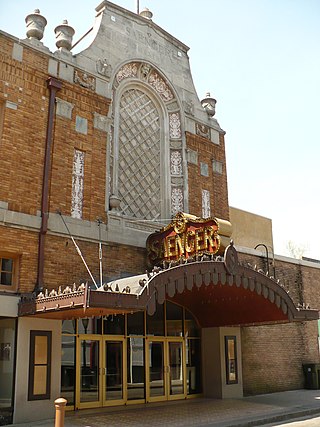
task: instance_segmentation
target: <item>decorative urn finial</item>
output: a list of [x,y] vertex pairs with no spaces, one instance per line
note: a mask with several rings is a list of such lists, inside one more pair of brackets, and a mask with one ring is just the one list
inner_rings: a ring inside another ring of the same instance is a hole
[[63,20],[62,24],[57,26],[54,31],[56,36],[56,45],[59,50],[65,50],[70,51],[72,46],[72,39],[75,32],[75,31],[72,27],[68,25],[68,21],[67,20]]
[[152,20],[153,14],[148,8],[143,9],[140,13],[140,17],[141,16],[147,19]]
[[25,19],[27,30],[26,34],[29,39],[35,39],[40,41],[43,38],[45,26],[47,25],[47,21],[45,17],[40,14],[40,10],[35,8],[34,13],[28,15]]
[[217,102],[216,99],[212,98],[209,91],[208,93],[207,91],[206,96],[201,102],[202,107],[205,109],[209,117],[213,117],[215,114],[215,107]]

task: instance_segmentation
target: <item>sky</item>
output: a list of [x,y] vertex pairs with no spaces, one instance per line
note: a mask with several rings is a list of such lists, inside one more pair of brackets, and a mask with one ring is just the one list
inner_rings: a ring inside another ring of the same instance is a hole
[[[217,101],[215,117],[225,131],[229,200],[231,206],[272,219],[275,254],[289,255],[288,246],[289,241],[308,258],[320,259],[320,103],[320,0],[140,0],[140,11],[147,6],[153,13],[153,21],[158,25],[190,47],[189,56],[194,83],[200,100],[209,92]],[[48,21],[43,41],[52,51],[56,51],[54,29],[65,18],[76,31],[74,41],[78,40],[93,24],[98,0],[54,0],[0,0],[0,29],[20,38],[25,38],[25,17],[38,8]],[[136,0],[113,0],[116,4],[135,12],[137,8]],[[80,44],[78,50],[86,47]]]

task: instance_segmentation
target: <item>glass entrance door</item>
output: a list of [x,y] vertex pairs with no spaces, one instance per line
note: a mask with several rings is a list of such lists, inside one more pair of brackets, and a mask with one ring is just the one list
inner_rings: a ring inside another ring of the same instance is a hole
[[124,350],[125,342],[124,338],[112,337],[111,339],[107,339],[93,335],[79,335],[78,339],[77,350],[77,408],[89,408],[101,406],[120,404],[124,403],[126,397],[125,394],[126,390],[124,382],[125,374],[124,356],[126,353]]
[[147,401],[155,401],[177,399],[184,398],[186,394],[184,360],[184,344],[183,339],[174,338],[168,339],[148,338],[147,351]]
[[125,399],[125,392],[124,381],[125,377],[124,364],[124,354],[126,354],[124,350],[125,340],[120,338],[104,340],[104,365],[102,369],[103,373],[103,400],[104,405],[112,404],[112,405],[124,403]]
[[101,387],[101,340],[95,336],[85,335],[79,335],[77,350],[78,369],[77,370],[77,407],[82,408],[89,408],[101,405],[102,400]]
[[167,366],[165,362],[165,343],[163,340],[153,339],[148,339],[147,356],[147,378],[148,390],[147,397],[149,401],[157,400],[155,401],[166,400],[167,379],[166,370],[167,370]]
[[168,356],[169,378],[169,396],[167,397],[174,399],[174,398],[179,399],[183,398],[185,394],[185,376],[183,358],[184,353],[183,350],[183,341],[171,340],[167,342],[168,348]]

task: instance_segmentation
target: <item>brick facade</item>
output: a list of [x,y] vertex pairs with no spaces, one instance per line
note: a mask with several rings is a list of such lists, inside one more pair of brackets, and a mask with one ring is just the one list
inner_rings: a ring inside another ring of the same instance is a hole
[[[188,170],[189,198],[189,212],[198,216],[202,216],[202,207],[201,190],[208,190],[210,194],[211,215],[224,219],[229,220],[229,209],[227,183],[226,162],[224,136],[220,133],[219,145],[213,143],[207,139],[200,136],[187,133],[187,149],[190,149],[198,153],[198,165],[188,163]],[[222,174],[213,172],[212,164],[213,158],[223,164],[223,170]],[[209,177],[202,176],[200,172],[200,163],[208,164]]]
[[[49,181],[49,228],[45,238],[44,255],[44,285],[49,289],[89,280],[89,276],[57,212],[58,210],[66,218],[93,275],[98,281],[99,271],[97,218],[103,221],[103,281],[146,272],[146,252],[144,244],[147,234],[142,221],[131,227],[131,240],[125,241],[125,233],[117,240],[107,240],[107,228],[111,224],[107,202],[112,167],[111,130],[94,127],[94,113],[110,121],[114,119],[113,103],[111,90],[102,94],[90,88],[62,78],[57,70],[56,76],[63,84],[56,97],[69,104],[71,116],[55,114],[51,166]],[[41,223],[41,200],[49,100],[48,77],[49,61],[55,61],[58,69],[66,64],[43,48],[38,50],[27,43],[22,44],[23,53],[21,61],[12,58],[12,52],[17,39],[0,33],[0,115],[0,179],[0,253],[18,256],[17,286],[13,290],[19,293],[32,293],[37,285],[39,230]],[[302,363],[319,361],[317,321],[303,323],[241,327],[243,371],[243,391],[248,395],[303,387]],[[180,110],[178,131],[174,128],[168,151],[175,149],[183,162],[189,150],[197,154],[197,162],[186,161],[186,177],[180,171],[170,180],[170,171],[165,182],[177,188],[187,199],[188,213],[202,217],[202,189],[210,192],[210,215],[229,221],[229,208],[224,134],[215,119],[209,118],[199,104],[200,118],[194,116],[191,108],[181,122],[189,120],[186,133],[180,136]],[[299,263],[276,259],[275,274],[296,304],[311,304],[312,308],[320,308],[319,269]],[[84,152],[84,186],[82,219],[71,218],[72,182],[74,149]],[[219,135],[219,144],[190,131],[196,119]],[[239,260],[266,270],[266,259],[248,253],[239,253]],[[169,96],[171,92],[162,80],[158,91],[151,96]],[[87,122],[86,132],[76,131],[77,116]],[[223,169],[219,172],[213,170],[213,160],[221,163]],[[180,106],[176,99],[168,106],[177,112]],[[201,174],[201,164],[208,165],[208,175]],[[180,87],[180,99],[191,92]],[[113,213],[114,224],[122,219],[117,212]],[[178,75],[177,70],[169,70],[167,75]],[[134,237],[139,234],[140,242],[135,244]],[[109,79],[104,88],[113,87]],[[142,78],[146,79],[148,63]],[[134,67],[125,71],[134,73]],[[141,79],[137,86],[144,87]],[[163,86],[168,90],[163,95]],[[184,50],[179,44],[179,52]]]
[[[244,395],[249,395],[304,388],[304,378],[302,364],[307,363],[319,363],[318,328],[317,321],[277,325],[271,325],[248,327],[241,328],[244,391]],[[274,269],[270,265],[270,274],[274,275],[289,293],[295,304],[310,304],[312,308],[318,308],[320,304],[319,297],[319,268],[305,265],[296,260],[290,262],[283,260],[276,259]],[[250,264],[266,271],[266,258],[239,253],[240,262]]]

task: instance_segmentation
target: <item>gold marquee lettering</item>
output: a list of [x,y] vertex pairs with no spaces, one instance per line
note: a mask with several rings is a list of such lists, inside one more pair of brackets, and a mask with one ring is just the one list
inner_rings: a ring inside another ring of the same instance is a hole
[[189,219],[183,216],[185,214],[179,214],[175,221],[159,232],[156,232],[150,235],[147,241],[148,260],[151,265],[159,264],[166,259],[168,261],[173,260],[186,259],[196,254],[210,253],[213,254],[217,253],[220,247],[220,238],[218,235],[218,226],[217,221],[213,218],[205,220],[197,219]]

